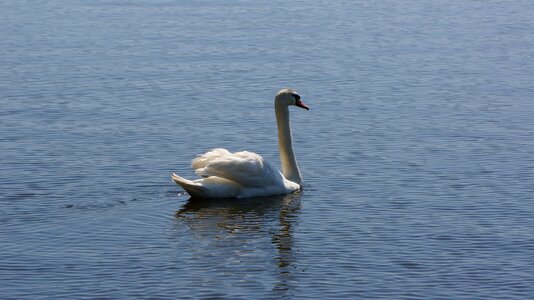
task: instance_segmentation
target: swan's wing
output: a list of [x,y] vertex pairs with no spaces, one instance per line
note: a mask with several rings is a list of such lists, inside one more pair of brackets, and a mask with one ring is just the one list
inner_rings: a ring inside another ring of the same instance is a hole
[[209,163],[217,159],[231,154],[228,150],[221,148],[217,148],[198,156],[198,157],[193,160],[191,166],[193,170],[195,170],[206,167]]
[[211,159],[202,168],[198,168],[194,171],[200,176],[207,177],[214,176],[221,177],[237,183],[245,187],[265,187],[280,184],[283,180],[281,173],[276,170],[259,155],[251,152],[243,151],[244,152],[231,153]]

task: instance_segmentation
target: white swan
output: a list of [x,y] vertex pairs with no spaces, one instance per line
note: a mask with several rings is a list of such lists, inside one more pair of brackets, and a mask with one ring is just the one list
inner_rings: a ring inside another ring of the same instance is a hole
[[293,105],[309,110],[307,106],[301,101],[300,97],[294,90],[285,88],[279,91],[275,98],[275,107],[279,144],[280,157],[282,166],[282,174],[263,159],[260,155],[246,151],[231,153],[225,149],[215,149],[197,157],[192,162],[192,167],[198,175],[204,178],[193,180],[185,179],[173,173],[171,178],[194,198],[240,198],[257,197],[290,193],[301,189],[302,177],[293,151],[288,106]]

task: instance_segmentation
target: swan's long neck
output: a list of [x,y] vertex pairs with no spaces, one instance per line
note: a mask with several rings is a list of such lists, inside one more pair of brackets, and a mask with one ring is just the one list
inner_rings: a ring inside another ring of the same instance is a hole
[[287,106],[276,102],[275,107],[278,133],[279,149],[283,176],[293,182],[300,184],[302,183],[302,177],[293,151],[291,131],[289,119],[289,111]]

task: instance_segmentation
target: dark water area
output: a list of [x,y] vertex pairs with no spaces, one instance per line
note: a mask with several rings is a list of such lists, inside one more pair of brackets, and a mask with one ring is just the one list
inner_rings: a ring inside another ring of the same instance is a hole
[[[78,1],[1,1],[0,8],[0,299],[207,299],[212,298],[235,299],[527,299],[534,295],[534,5],[533,1],[198,1],[194,2],[130,0]],[[311,111],[291,109],[294,145],[305,183],[302,193],[257,199],[193,201],[170,178],[171,171],[193,179],[190,161],[197,155],[216,147],[256,152],[279,167],[273,99],[280,87],[296,88]]]

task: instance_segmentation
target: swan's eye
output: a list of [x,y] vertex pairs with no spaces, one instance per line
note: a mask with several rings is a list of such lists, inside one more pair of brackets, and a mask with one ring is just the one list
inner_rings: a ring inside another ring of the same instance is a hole
[[301,97],[297,94],[292,94],[292,96],[296,99],[294,100],[298,100],[296,101],[300,100]]

